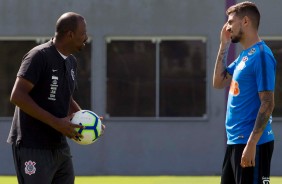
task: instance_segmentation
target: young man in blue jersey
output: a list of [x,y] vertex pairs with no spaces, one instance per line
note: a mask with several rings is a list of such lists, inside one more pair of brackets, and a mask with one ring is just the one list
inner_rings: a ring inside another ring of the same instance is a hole
[[[258,34],[258,29],[260,21],[260,14],[258,9],[254,3],[250,2],[244,2],[231,6],[226,12],[228,20],[223,26],[220,37],[220,44],[217,59],[215,65],[213,80],[213,86],[218,89],[230,86],[227,106],[226,119],[227,147],[222,169],[221,184],[265,184],[270,182],[270,169],[271,159],[274,147],[274,137],[271,125],[272,119],[271,115],[274,108],[274,95],[275,83],[276,61],[270,49],[260,38]],[[226,61],[229,47],[231,43],[240,43],[243,49],[237,59],[227,67]]]

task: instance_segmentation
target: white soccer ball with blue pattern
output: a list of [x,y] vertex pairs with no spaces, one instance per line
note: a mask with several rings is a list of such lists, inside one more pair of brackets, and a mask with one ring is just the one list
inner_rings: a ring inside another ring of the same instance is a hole
[[87,110],[80,110],[75,113],[71,121],[72,123],[81,125],[85,127],[86,128],[82,129],[76,128],[76,131],[83,135],[83,138],[79,138],[79,140],[77,140],[71,139],[73,140],[77,143],[82,145],[86,145],[94,143],[100,136],[102,132],[102,123],[99,116],[94,113],[94,112]]

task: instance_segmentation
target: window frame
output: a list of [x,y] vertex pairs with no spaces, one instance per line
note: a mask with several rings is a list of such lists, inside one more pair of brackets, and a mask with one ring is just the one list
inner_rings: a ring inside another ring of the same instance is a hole
[[[108,121],[129,122],[135,121],[157,122],[161,121],[164,122],[168,122],[172,121],[183,122],[191,121],[196,122],[206,122],[209,118],[209,86],[210,88],[208,77],[209,72],[208,65],[208,48],[207,37],[203,36],[105,36],[105,61],[107,65],[107,44],[113,41],[151,41],[156,44],[156,53],[160,53],[160,42],[163,41],[202,41],[206,46],[206,52],[205,50],[206,56],[205,60],[206,70],[206,90],[205,88],[206,96],[206,114],[200,117],[159,117],[159,105],[156,104],[160,102],[159,95],[160,97],[160,54],[156,54],[156,92],[156,97],[155,101],[156,108],[156,115],[153,117],[111,117],[107,116],[105,109],[105,115],[104,119]],[[105,102],[107,105],[107,97],[105,97]],[[105,85],[105,91],[107,91],[107,85]],[[105,71],[105,75],[107,75],[107,71]]]

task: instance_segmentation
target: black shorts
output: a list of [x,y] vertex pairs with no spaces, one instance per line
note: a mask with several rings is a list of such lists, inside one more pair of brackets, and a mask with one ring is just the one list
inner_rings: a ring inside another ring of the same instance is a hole
[[12,144],[13,151],[13,155],[15,167],[19,184],[74,184],[74,172],[73,167],[72,160],[69,147],[64,148],[60,149],[38,149],[21,147],[21,144]]
[[255,167],[242,168],[240,164],[241,160],[242,153],[246,145],[242,144],[232,145],[228,145],[226,151],[222,169],[221,184],[270,184],[270,168],[272,155],[274,147],[274,140],[257,146],[256,150]]

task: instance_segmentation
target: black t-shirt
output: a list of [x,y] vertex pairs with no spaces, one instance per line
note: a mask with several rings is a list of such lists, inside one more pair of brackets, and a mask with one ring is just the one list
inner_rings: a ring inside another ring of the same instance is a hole
[[[56,49],[51,40],[49,42],[39,45],[28,52],[24,57],[20,68],[17,75],[29,81],[35,85],[29,94],[38,105],[58,118],[62,118],[68,115],[70,100],[76,86],[76,78],[77,66],[76,59],[72,54],[65,60]],[[59,148],[67,146],[66,137],[48,125],[30,116],[17,107],[16,107],[11,129],[7,142],[14,143],[19,140],[24,147],[53,149],[51,148]]]

